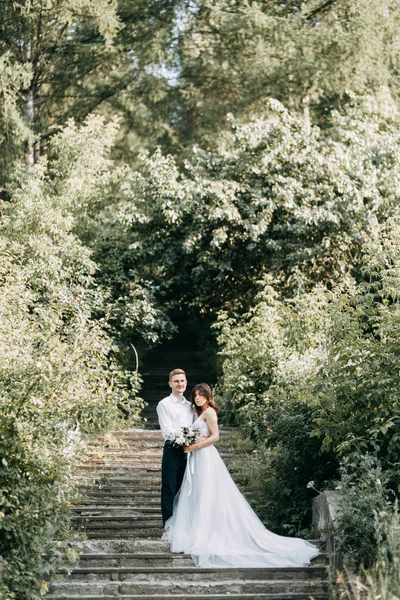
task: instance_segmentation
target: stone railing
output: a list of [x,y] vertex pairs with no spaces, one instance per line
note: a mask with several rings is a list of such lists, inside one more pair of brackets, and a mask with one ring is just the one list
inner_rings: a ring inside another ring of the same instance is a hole
[[321,493],[314,499],[312,508],[313,512],[312,520],[314,529],[320,537],[326,544],[326,551],[330,559],[331,572],[335,573],[343,567],[341,558],[338,554],[335,548],[334,534],[334,530],[337,523],[337,517],[340,498],[340,491],[326,491]]

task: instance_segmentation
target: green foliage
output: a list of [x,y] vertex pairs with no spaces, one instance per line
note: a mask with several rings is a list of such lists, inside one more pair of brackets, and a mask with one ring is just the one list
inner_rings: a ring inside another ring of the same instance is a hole
[[379,515],[383,516],[392,510],[391,505],[391,499],[386,488],[388,476],[384,474],[377,458],[369,453],[364,454],[354,453],[344,459],[340,468],[340,503],[338,511],[338,525],[335,531],[335,545],[338,552],[352,562],[358,567],[362,565],[367,568],[373,565],[378,560],[379,548],[383,544],[382,533],[377,538],[377,519]]
[[220,384],[221,401],[232,417],[258,444],[261,457],[260,471],[262,475],[267,523],[271,528],[294,534],[302,533],[310,521],[311,494],[306,485],[312,480],[319,489],[336,476],[337,460],[332,452],[322,452],[320,439],[310,437],[313,430],[313,397],[309,392],[308,381],[317,373],[320,355],[324,355],[326,342],[325,333],[329,320],[327,312],[328,300],[326,293],[322,288],[312,293],[282,302],[272,288],[268,287],[258,296],[256,305],[248,314],[239,319],[221,315],[217,325],[223,374]]
[[304,386],[307,379],[317,370],[319,357],[325,352],[326,339],[324,333],[329,317],[326,313],[328,301],[323,288],[291,300],[281,301],[274,290],[269,285],[257,298],[257,303],[247,314],[240,318],[233,318],[222,312],[216,326],[219,332],[218,339],[222,359],[223,377],[222,381],[223,393],[235,413],[237,419],[248,429],[252,436],[263,439],[266,434],[272,433],[265,412],[265,405],[271,400],[273,404],[282,405],[285,398],[286,390],[290,389],[296,402],[308,401]]
[[216,132],[223,128],[223,119],[227,112],[232,112],[241,120],[249,120],[252,115],[263,113],[266,98],[273,97],[299,112],[309,113],[314,123],[329,118],[329,112],[347,101],[347,92],[370,93],[383,85],[388,85],[398,97],[398,67],[399,49],[397,39],[400,16],[398,3],[394,0],[338,0],[326,3],[321,0],[288,2],[243,2],[236,0],[200,0],[188,6],[178,39],[177,48],[180,69],[176,94],[179,99],[177,124],[180,129],[182,142],[188,141],[214,146]]
[[[271,274],[287,295],[309,289],[319,281],[324,284],[342,280],[359,262],[362,242],[370,234],[371,224],[381,219],[393,209],[400,154],[397,109],[388,95],[383,92],[379,103],[372,98],[354,99],[346,114],[334,114],[331,130],[323,132],[317,127],[310,128],[305,120],[290,113],[278,102],[271,100],[267,117],[240,126],[231,118],[232,131],[221,138],[218,153],[196,149],[184,172],[179,171],[172,157],[164,157],[160,152],[144,157],[139,171],[132,176],[130,189],[114,209],[115,239],[119,246],[125,272],[132,271],[132,281],[142,278],[153,283],[157,298],[175,303],[186,303],[203,311],[242,310],[251,305],[263,279]],[[118,233],[122,228],[125,234],[124,240]]]
[[32,164],[40,154],[47,152],[49,140],[72,117],[79,123],[95,111],[111,118],[117,114],[122,118],[122,126],[115,154],[129,155],[152,141],[154,134],[160,139],[174,137],[169,123],[170,115],[165,114],[167,80],[161,74],[166,55],[170,50],[173,25],[178,6],[175,0],[149,1],[143,0],[132,2],[121,0],[49,0],[45,2],[38,0],[17,0],[0,4],[0,54],[6,53],[16,70],[30,73],[30,78],[21,80],[17,89],[19,110],[35,134],[35,144],[30,146],[28,154]]
[[310,527],[311,519],[312,498],[315,493],[306,486],[311,480],[318,489],[327,485],[336,477],[338,464],[335,455],[331,452],[322,452],[320,442],[309,435],[312,430],[312,410],[306,403],[289,405],[266,406],[263,418],[264,423],[268,422],[269,435],[264,436],[258,440],[259,453],[261,462],[259,472],[262,481],[263,499],[262,504],[267,526],[273,530],[290,535],[306,535]]
[[376,561],[370,568],[362,570],[356,577],[346,578],[343,573],[338,573],[338,588],[342,598],[348,600],[374,600],[378,598],[382,600],[399,600],[400,578],[400,518],[397,501],[392,507],[387,507],[384,511],[377,512],[375,506],[371,507],[374,514],[375,536],[377,542]]
[[[9,202],[2,202],[1,258],[0,333],[0,492],[0,553],[4,566],[1,572],[2,585],[15,600],[39,598],[47,591],[47,584],[61,553],[54,540],[62,538],[68,523],[68,508],[74,493],[73,468],[82,453],[78,431],[99,430],[118,425],[127,417],[134,423],[143,404],[137,396],[140,382],[137,374],[123,371],[118,365],[116,349],[108,332],[108,316],[105,295],[94,279],[96,268],[88,250],[75,234],[75,224],[110,187],[118,175],[107,156],[115,134],[115,124],[104,124],[100,118],[91,118],[79,129],[71,122],[54,141],[51,160],[41,159],[30,172],[12,186]],[[101,319],[92,316],[103,313]]]
[[318,401],[314,416],[315,424],[315,434],[321,436],[325,447],[331,447],[340,454],[348,454],[354,447],[366,452],[376,445],[379,449],[379,455],[385,468],[389,468],[391,464],[397,462],[400,450],[399,363],[399,308],[398,299],[400,278],[400,223],[398,215],[374,231],[370,242],[366,244],[362,271],[363,279],[358,286],[344,294],[335,294],[335,302],[332,306],[332,325],[327,359],[316,379],[314,389]]
[[338,581],[341,598],[348,600],[374,600],[378,598],[382,600],[399,600],[400,578],[400,522],[398,505],[397,503],[392,507],[375,514],[375,536],[378,542],[377,559],[376,563],[367,569],[362,570],[359,575],[348,580],[343,574],[339,574]]
[[[371,229],[369,241],[364,244],[361,281],[357,285],[349,280],[331,291],[321,287],[284,301],[270,287],[260,294],[254,307],[240,319],[221,314],[218,325],[223,374],[220,396],[233,416],[260,445],[270,450],[265,454],[268,498],[274,500],[290,523],[294,520],[281,496],[287,488],[289,497],[297,499],[289,506],[299,518],[305,517],[301,509],[307,477],[320,489],[335,476],[339,457],[353,456],[356,450],[363,453],[375,452],[383,468],[382,486],[391,475],[390,488],[398,489],[398,469],[393,469],[400,453],[399,438],[399,319],[398,310],[400,231],[399,217],[395,215],[383,224]],[[365,536],[365,555],[361,552],[360,561],[372,563],[377,546],[371,529],[366,532],[363,522],[357,523],[363,513],[354,509],[347,536],[358,530]],[[367,493],[370,464],[365,464],[366,484],[357,493],[371,508],[379,498]],[[276,520],[275,506],[271,503],[270,511]],[[353,544],[353,552],[360,541],[358,537]],[[357,477],[357,471],[353,464],[352,476]],[[386,492],[382,487],[382,499]]]
[[72,434],[67,432],[65,423],[61,423],[39,415],[22,418],[15,418],[11,415],[1,418],[0,431],[0,450],[1,458],[0,528],[1,532],[0,553],[3,563],[0,579],[4,587],[4,594],[1,598],[39,598],[47,591],[49,580],[61,563],[67,549],[66,544],[61,541],[68,533],[70,515],[69,507],[74,495],[74,483],[72,477],[78,458],[78,449],[82,452]]
[[349,99],[348,92],[360,94],[374,93],[383,85],[390,88],[394,96],[398,97],[398,55],[397,33],[400,17],[396,0],[343,0],[332,2],[240,2],[236,0],[161,0],[112,1],[68,0],[44,2],[19,0],[0,4],[0,54],[8,53],[17,68],[32,73],[29,82],[21,83],[19,105],[36,136],[35,148],[30,151],[31,159],[45,151],[50,137],[72,117],[80,122],[94,111],[108,117],[118,114],[121,118],[121,129],[115,154],[131,162],[143,148],[153,148],[158,144],[175,154],[180,162],[190,153],[192,144],[214,148],[219,133],[227,128],[225,115],[231,111],[242,123],[255,115],[264,115],[266,99],[272,97],[318,124],[329,122],[331,110],[343,106]]
[[[4,53],[0,58],[0,162],[0,169],[3,178],[9,175],[9,169],[17,159],[23,158],[24,145],[28,142],[32,142],[32,133],[18,109],[21,98],[20,90],[28,86],[31,79],[31,74],[29,66],[25,66],[20,64],[13,59],[10,53]],[[0,183],[1,186],[4,182],[4,178]]]

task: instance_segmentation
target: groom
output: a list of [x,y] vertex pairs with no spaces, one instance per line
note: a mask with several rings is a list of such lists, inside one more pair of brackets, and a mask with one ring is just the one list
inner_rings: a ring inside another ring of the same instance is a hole
[[181,448],[175,448],[170,441],[171,433],[178,430],[183,427],[192,425],[193,421],[193,414],[190,401],[189,403],[183,395],[187,386],[186,373],[181,369],[174,369],[169,376],[169,385],[171,389],[171,394],[159,402],[157,406],[157,413],[162,436],[165,442],[164,446],[162,462],[162,479],[161,502],[163,526],[172,515],[174,498],[181,486],[185,470],[187,456]]

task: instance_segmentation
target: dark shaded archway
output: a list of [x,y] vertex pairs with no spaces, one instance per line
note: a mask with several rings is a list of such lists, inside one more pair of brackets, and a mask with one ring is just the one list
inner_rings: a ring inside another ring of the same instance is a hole
[[182,311],[177,312],[172,315],[177,331],[171,340],[167,341],[151,350],[145,355],[142,367],[140,371],[144,381],[141,395],[147,404],[141,415],[147,420],[146,428],[158,428],[158,423],[156,415],[156,406],[159,401],[170,393],[170,389],[168,385],[168,375],[174,368],[182,368],[187,374],[188,386],[185,396],[189,399],[193,385],[204,381],[213,386],[217,378],[216,343],[210,329],[210,321]]

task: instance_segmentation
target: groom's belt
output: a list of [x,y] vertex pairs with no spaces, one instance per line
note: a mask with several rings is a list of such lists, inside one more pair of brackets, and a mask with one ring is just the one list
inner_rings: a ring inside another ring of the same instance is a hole
[[179,448],[173,445],[172,441],[168,440],[166,440],[164,444],[164,448],[170,448],[177,451],[178,452],[183,452],[183,448]]

